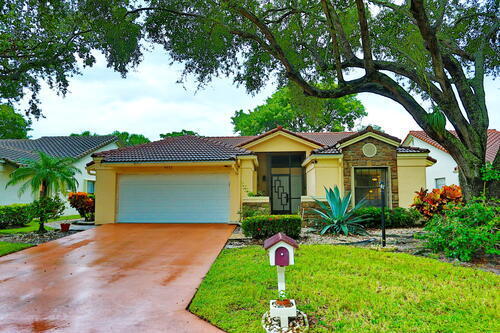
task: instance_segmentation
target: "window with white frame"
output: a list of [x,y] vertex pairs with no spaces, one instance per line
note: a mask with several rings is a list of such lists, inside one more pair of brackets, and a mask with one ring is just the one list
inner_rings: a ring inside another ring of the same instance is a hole
[[442,187],[446,185],[446,181],[445,177],[441,177],[443,178],[435,178],[435,188],[440,189]]
[[93,180],[86,180],[86,192],[92,194],[96,193],[95,192],[95,181]]

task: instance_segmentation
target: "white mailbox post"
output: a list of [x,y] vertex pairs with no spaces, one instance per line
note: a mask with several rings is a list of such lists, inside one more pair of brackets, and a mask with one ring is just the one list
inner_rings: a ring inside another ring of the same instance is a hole
[[[285,267],[294,264],[294,252],[298,247],[298,243],[293,239],[282,233],[279,233],[264,241],[264,247],[268,252],[271,267],[272,266],[277,266],[278,284],[278,290],[280,298],[284,298],[286,295],[285,291],[286,287],[285,280]],[[280,319],[281,328],[287,328],[289,317],[297,317],[297,310],[295,300],[291,299],[285,304],[279,304],[284,301],[272,300],[270,302],[270,317],[279,317]]]

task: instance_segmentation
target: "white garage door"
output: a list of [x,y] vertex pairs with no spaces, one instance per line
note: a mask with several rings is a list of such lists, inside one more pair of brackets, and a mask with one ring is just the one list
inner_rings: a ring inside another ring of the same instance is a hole
[[140,223],[224,223],[229,222],[229,178],[227,174],[171,174],[167,175],[119,175],[118,211],[117,222]]

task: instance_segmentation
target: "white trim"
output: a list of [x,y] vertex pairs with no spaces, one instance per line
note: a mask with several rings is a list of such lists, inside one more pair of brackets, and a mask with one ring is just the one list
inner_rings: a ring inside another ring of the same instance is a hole
[[399,147],[400,146],[400,142],[385,137],[372,132],[368,132],[360,136],[354,138],[343,143],[338,147],[343,148],[350,145],[363,140],[370,137],[386,143],[394,146]]
[[332,160],[341,159],[343,158],[343,154],[312,154],[303,161],[301,165],[303,168],[313,161],[318,160]]
[[322,146],[313,143],[309,141],[283,131],[278,131],[271,134],[269,134],[257,140],[248,143],[240,147],[247,149],[251,149],[250,148],[259,144],[267,141],[275,137],[280,135],[292,140],[303,144],[313,148],[316,149],[322,147]]

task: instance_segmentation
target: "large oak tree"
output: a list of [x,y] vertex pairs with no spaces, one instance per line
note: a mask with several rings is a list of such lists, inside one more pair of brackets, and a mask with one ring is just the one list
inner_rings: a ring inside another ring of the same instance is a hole
[[[255,92],[275,76],[282,85],[290,81],[299,86],[305,95],[326,99],[337,98],[356,93],[367,92],[384,96],[402,105],[429,136],[445,147],[458,164],[462,185],[467,197],[481,193],[480,167],[484,164],[489,120],[485,100],[484,80],[486,75],[497,76],[499,68],[499,13],[497,0],[468,1],[452,0],[320,0],[316,1],[302,0],[151,0],[141,2],[137,8],[126,2],[127,18],[132,17],[143,25],[145,35],[148,40],[162,45],[174,61],[183,62],[186,74],[194,74],[202,85],[218,75],[234,75],[236,83],[243,83],[250,92]],[[336,84],[335,88],[326,89],[318,86],[315,82]],[[456,131],[457,137],[444,128],[447,120]],[[499,167],[498,155],[494,164]]]
[[27,114],[37,117],[41,116],[40,102],[38,97],[43,81],[50,88],[64,95],[67,91],[70,77],[80,73],[81,67],[92,66],[95,62],[95,50],[105,55],[109,66],[123,74],[127,72],[128,66],[136,64],[140,54],[138,44],[141,27],[125,17],[125,9],[121,6],[123,1],[78,0],[2,0],[0,4],[0,103],[11,103],[18,102],[26,96],[29,102]]

